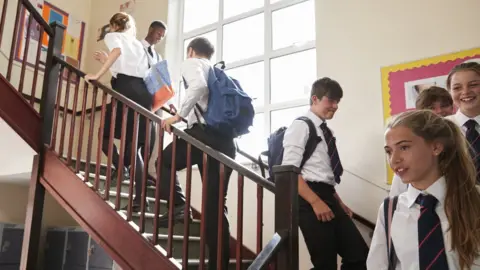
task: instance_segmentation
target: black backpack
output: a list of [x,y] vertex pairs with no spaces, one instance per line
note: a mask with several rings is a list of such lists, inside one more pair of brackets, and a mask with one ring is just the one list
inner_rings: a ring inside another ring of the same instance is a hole
[[[269,181],[273,182],[275,181],[274,176],[272,169],[274,165],[281,165],[282,163],[284,150],[283,145],[284,135],[287,127],[282,127],[277,130],[271,134],[267,140],[268,144],[268,150],[261,153],[258,159],[261,173],[264,178],[266,177],[265,170],[267,169],[262,161],[262,156],[266,156],[268,160]],[[309,136],[307,142],[305,146],[305,150],[300,166],[301,169],[305,163],[312,155],[316,148],[317,144],[321,142],[322,138],[319,136],[317,136],[316,128],[313,122],[306,116],[303,116],[296,119],[303,121],[307,123],[309,128]]]

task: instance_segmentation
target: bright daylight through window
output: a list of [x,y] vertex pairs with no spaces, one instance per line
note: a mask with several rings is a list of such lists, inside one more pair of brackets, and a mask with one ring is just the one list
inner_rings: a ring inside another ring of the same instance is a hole
[[[256,115],[250,133],[238,139],[239,148],[255,157],[266,148],[266,139],[271,132],[282,126],[287,126],[297,117],[307,110],[310,87],[316,78],[315,23],[314,0],[182,0],[180,7],[182,16],[180,23],[181,28],[180,41],[184,48],[181,61],[186,57],[185,51],[188,44],[193,38],[201,36],[209,39],[216,46],[216,52],[212,59],[213,62],[226,61],[227,74],[238,80],[244,89],[254,100]],[[245,161],[240,155],[236,160]]]

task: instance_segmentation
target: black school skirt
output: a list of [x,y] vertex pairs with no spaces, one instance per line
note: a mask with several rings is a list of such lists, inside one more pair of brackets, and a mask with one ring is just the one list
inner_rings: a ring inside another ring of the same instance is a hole
[[[153,100],[151,95],[148,91],[142,78],[134,77],[122,74],[118,74],[116,79],[112,79],[112,88],[129,99],[137,103],[141,106],[150,111],[152,108],[152,102]],[[115,113],[116,113],[114,138],[119,139],[121,138],[123,111],[123,103],[117,101],[117,107]],[[134,118],[134,114],[132,109],[128,109],[128,114],[126,124],[126,134],[125,139],[127,144],[133,142]],[[108,103],[106,108],[105,123],[103,127],[104,138],[109,137],[112,117],[112,104]],[[145,144],[146,127],[146,118],[140,115],[138,125],[138,144]],[[154,123],[150,122],[152,130],[154,127]]]

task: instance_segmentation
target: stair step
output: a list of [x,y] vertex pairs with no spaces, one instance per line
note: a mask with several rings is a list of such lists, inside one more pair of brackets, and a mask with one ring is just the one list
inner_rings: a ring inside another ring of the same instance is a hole
[[[200,260],[198,259],[189,259],[188,262],[188,266],[187,270],[196,270],[199,268],[200,264]],[[241,269],[245,269],[244,270],[248,269],[248,268],[253,261],[251,260],[242,260],[241,262],[242,266]],[[234,270],[236,269],[237,261],[234,259],[230,259],[229,261],[229,265],[228,270]],[[182,259],[177,259],[177,260],[181,265],[182,263]],[[205,259],[205,264],[209,265],[208,264],[208,259]]]
[[[130,179],[120,182],[122,183],[121,188],[121,192],[126,193],[128,194],[129,192]],[[146,193],[147,191],[147,197],[155,198],[155,187],[153,186],[147,186]],[[106,183],[106,176],[102,175],[99,175],[99,189],[104,189],[104,187]],[[91,173],[89,173],[89,182],[93,185],[94,185],[95,179],[95,174]],[[111,185],[110,188],[111,191],[116,191],[116,185]],[[83,175],[86,174],[83,172],[79,172]]]
[[[188,253],[188,258],[191,259],[200,258],[200,237],[194,236],[189,236],[188,241],[189,252]],[[172,250],[172,256],[175,258],[183,258],[183,253],[184,235],[173,235],[172,238],[173,243]],[[168,234],[158,234],[158,239],[159,239],[158,243],[162,248],[167,249],[168,241]],[[145,233],[144,236],[151,241],[153,238],[153,234]],[[206,250],[207,255],[209,250]]]
[[[153,233],[154,223],[154,214],[149,213],[145,213],[145,233]],[[189,227],[189,235],[199,237],[200,235],[200,220],[195,219],[190,222]],[[173,235],[184,235],[184,225],[185,224],[181,223],[174,224]],[[132,221],[139,226],[140,222],[140,213],[132,213]],[[168,228],[159,228],[158,233],[161,234],[168,234]],[[120,211],[126,218],[127,212],[125,211]]]

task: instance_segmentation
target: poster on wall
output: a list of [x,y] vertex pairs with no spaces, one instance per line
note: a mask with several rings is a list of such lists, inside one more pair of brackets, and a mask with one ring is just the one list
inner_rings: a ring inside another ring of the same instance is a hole
[[[46,1],[40,0],[36,0],[35,5],[42,16],[49,24],[56,21],[61,23],[67,27],[64,33],[63,44],[61,54],[65,61],[75,67],[79,68],[81,59],[84,39],[85,27],[85,23]],[[43,69],[46,58],[49,37],[45,33],[40,38],[40,27],[33,19],[30,28],[29,43],[26,62],[30,66],[34,66],[36,59],[36,53],[39,41],[41,42],[40,69]],[[27,28],[25,27],[28,23],[29,14],[24,8],[21,13],[23,19],[20,24],[17,39],[15,58],[16,61],[23,61],[24,55],[24,50],[27,37]],[[64,71],[63,77],[67,78],[67,71]],[[71,78],[75,81],[75,78]]]
[[[419,93],[431,86],[437,86],[446,88],[446,79],[449,72],[453,67],[461,63],[475,61],[480,63],[480,48],[477,48],[468,50],[452,53],[406,63],[381,68],[383,108],[384,120],[386,123],[392,116],[415,108],[415,101]],[[387,165],[388,177],[388,183],[391,184],[393,173]]]

